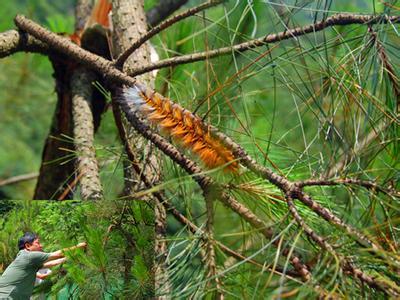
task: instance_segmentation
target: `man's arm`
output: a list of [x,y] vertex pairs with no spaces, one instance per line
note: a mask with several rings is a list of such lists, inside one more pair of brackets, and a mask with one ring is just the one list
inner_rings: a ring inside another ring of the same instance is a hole
[[62,258],[61,258],[49,261],[43,264],[43,268],[47,268],[59,265],[65,262],[66,260],[66,258],[64,257]]
[[53,260],[65,257],[64,252],[80,248],[85,248],[87,245],[87,243],[85,242],[82,243],[80,243],[75,246],[74,246],[60,250],[50,253],[50,254],[46,262],[46,263]]

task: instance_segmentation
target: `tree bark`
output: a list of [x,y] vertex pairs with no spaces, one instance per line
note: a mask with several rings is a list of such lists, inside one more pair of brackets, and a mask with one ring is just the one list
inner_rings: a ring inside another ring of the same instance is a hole
[[74,142],[77,155],[77,171],[80,175],[81,198],[84,200],[101,200],[103,197],[101,182],[100,182],[98,165],[95,154],[94,144],[94,122],[92,110],[92,98],[93,92],[92,83],[96,77],[94,73],[84,68],[79,68],[72,74],[71,83],[71,91],[73,96],[72,101],[73,109],[73,122]]

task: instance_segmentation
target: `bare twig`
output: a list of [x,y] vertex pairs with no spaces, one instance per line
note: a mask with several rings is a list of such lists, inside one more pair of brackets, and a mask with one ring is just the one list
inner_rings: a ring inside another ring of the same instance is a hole
[[241,52],[269,44],[315,32],[321,31],[328,27],[337,26],[341,26],[353,24],[364,24],[369,25],[379,23],[388,23],[386,22],[396,23],[400,22],[400,16],[381,16],[367,15],[345,14],[336,14],[322,21],[301,27],[298,27],[281,32],[267,35],[267,36],[232,46],[201,52],[171,58],[159,61],[142,68],[138,68],[131,73],[130,74],[134,76],[148,72],[153,70],[171,66],[190,63],[224,55],[232,54],[233,51]]
[[220,4],[225,0],[211,0],[207,2],[196,7],[191,8],[181,13],[166,20],[157,26],[153,28],[145,34],[140,36],[140,38],[136,41],[124,52],[117,58],[115,62],[115,66],[121,69],[127,58],[137,49],[147,41],[154,36],[163,30],[184,19],[190,16],[192,16],[201,11],[211,7]]
[[21,182],[30,180],[35,179],[37,178],[39,174],[35,172],[36,173],[31,173],[20,175],[15,176],[5,179],[0,180],[0,187],[8,185],[16,184]]

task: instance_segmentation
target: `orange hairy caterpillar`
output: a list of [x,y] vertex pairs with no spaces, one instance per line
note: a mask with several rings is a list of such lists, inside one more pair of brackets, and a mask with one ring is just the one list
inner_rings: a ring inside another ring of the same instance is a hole
[[138,84],[124,90],[123,97],[135,111],[146,117],[152,123],[158,126],[164,132],[199,156],[202,162],[209,168],[214,168],[226,165],[225,170],[236,172],[238,169],[238,164],[235,160],[233,153],[222,144],[219,140],[212,136],[201,119],[172,101],[150,89],[148,89]]

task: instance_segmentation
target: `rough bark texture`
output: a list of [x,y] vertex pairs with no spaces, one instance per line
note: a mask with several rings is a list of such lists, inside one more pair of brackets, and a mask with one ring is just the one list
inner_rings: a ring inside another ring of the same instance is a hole
[[75,147],[78,159],[77,170],[81,175],[80,179],[81,193],[82,200],[98,200],[102,199],[102,188],[99,176],[98,165],[95,154],[95,150],[93,146],[94,138],[94,121],[92,111],[92,101],[91,101],[93,92],[92,83],[95,79],[95,75],[91,72],[83,68],[78,68],[73,74],[71,80],[71,84],[73,112],[73,127]]
[[45,54],[48,54],[49,48],[46,44],[38,40],[31,35],[22,33],[16,30],[9,30],[0,34],[0,58],[6,57],[20,51],[26,51],[37,52]]

